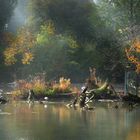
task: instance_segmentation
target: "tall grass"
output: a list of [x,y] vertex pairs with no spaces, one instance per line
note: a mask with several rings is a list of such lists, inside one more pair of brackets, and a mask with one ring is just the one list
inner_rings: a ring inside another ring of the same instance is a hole
[[60,77],[59,81],[58,82],[54,81],[49,82],[44,80],[45,79],[44,77],[37,76],[33,77],[30,81],[26,80],[19,80],[17,81],[17,85],[15,89],[12,92],[12,94],[14,98],[21,97],[27,97],[28,95],[28,91],[32,89],[34,92],[36,97],[37,96],[41,96],[39,95],[43,96],[59,94],[65,93],[69,93],[73,91],[73,88],[72,88],[70,79],[67,79],[63,77]]

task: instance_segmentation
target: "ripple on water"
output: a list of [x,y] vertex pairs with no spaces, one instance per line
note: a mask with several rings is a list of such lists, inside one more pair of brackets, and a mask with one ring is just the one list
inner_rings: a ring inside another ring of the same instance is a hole
[[13,113],[5,112],[0,112],[0,115],[11,115]]

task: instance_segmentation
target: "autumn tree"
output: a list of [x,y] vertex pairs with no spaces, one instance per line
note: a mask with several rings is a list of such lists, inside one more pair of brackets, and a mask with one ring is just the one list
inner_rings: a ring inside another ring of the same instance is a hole
[[6,78],[11,76],[9,76],[10,74],[9,72],[8,74],[8,69],[10,68],[5,67],[4,62],[3,52],[6,47],[6,44],[5,46],[3,35],[4,33],[7,29],[9,21],[13,13],[15,6],[16,8],[17,0],[0,0],[0,80],[2,81],[4,79],[8,79]]
[[5,34],[5,39],[7,43],[8,46],[4,52],[5,60],[5,64],[8,65],[15,64],[17,61],[17,56],[21,55],[19,56],[23,57],[21,59],[23,64],[29,64],[33,59],[33,55],[31,51],[35,44],[35,38],[31,31],[26,27],[22,27],[18,32],[17,35],[16,35],[9,33]]
[[136,66],[136,71],[139,75],[140,73],[140,39],[135,39],[132,43],[130,47],[128,48],[126,48],[126,55],[129,61]]
[[[140,1],[138,0],[110,0],[99,0],[97,4],[98,4],[98,7],[100,15],[102,19],[105,23],[107,28],[110,28],[114,33],[113,35],[117,42],[116,42],[120,48],[119,48],[121,56],[120,62],[125,68],[129,62],[128,62],[130,59],[129,57],[131,56],[131,61],[132,60],[132,56],[135,57],[137,56],[135,56],[133,56],[135,51],[135,55],[138,54],[136,53],[134,48],[137,46],[136,43],[139,37],[140,29],[139,24],[140,20],[140,16],[139,12],[140,8]],[[127,60],[127,56],[129,59],[129,60]],[[127,46],[127,50],[126,48]]]

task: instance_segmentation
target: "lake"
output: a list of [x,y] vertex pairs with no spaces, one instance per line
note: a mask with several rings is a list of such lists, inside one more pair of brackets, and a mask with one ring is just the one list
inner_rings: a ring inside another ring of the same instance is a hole
[[117,109],[114,108],[113,105],[106,103],[96,103],[96,108],[93,110],[88,110],[90,111],[80,109],[68,108],[67,107],[65,102],[59,102],[55,103],[51,102],[45,105],[37,103],[33,104],[29,104],[25,102],[13,102],[6,105],[0,105],[0,140],[140,140],[140,107],[135,108],[131,111],[126,107],[122,106]]

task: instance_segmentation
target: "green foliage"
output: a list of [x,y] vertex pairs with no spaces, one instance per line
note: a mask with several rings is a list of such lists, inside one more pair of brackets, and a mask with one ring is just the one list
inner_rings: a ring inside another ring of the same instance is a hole
[[[128,62],[126,58],[125,49],[127,45],[132,46],[134,41],[139,37],[140,27],[139,28],[140,16],[139,12],[140,10],[140,1],[138,0],[111,0],[113,1],[108,0],[102,1],[104,0],[99,0],[98,2],[98,6],[101,17],[104,21],[106,26],[109,28],[111,27],[111,29],[114,33],[113,32],[113,36],[107,36],[107,33],[106,35],[108,42],[108,43],[112,44],[111,46],[107,45],[109,46],[109,50],[111,50],[114,52],[115,52],[115,48],[117,50],[115,55],[113,52],[114,56],[110,55],[109,58],[113,63],[114,59],[115,61],[118,59],[123,67],[127,67],[126,66]],[[110,43],[114,40],[116,41],[114,43]],[[107,62],[110,66],[109,60],[107,60]],[[124,70],[124,68],[122,69],[119,64],[118,66],[123,70]],[[103,43],[103,39],[101,39],[102,41]],[[118,72],[118,67],[117,70]]]
[[56,93],[54,89],[49,88],[47,89],[46,90],[44,93],[47,97],[47,95],[52,96],[56,94]]
[[32,48],[32,51],[34,58],[33,62],[29,65],[28,66],[24,66],[24,68],[22,68],[21,75],[27,75],[31,73],[36,73],[44,71],[47,73],[48,77],[48,78],[52,78],[57,79],[59,76],[68,75],[68,71],[67,68],[70,67],[71,69],[75,69],[71,64],[71,57],[70,59],[71,54],[78,46],[77,42],[70,36],[64,36],[60,34],[56,34],[52,23],[50,29],[50,24],[45,24],[41,26],[39,31],[36,36],[36,47]]
[[46,44],[48,41],[48,33],[45,26],[41,26],[41,31],[38,35],[37,33],[37,43],[40,44]]
[[[139,17],[139,4],[140,4],[139,0],[129,0],[131,1],[123,0],[98,0],[96,6],[94,2],[79,0],[30,0],[30,10],[32,17],[30,18],[29,29],[34,31],[29,31],[34,39],[33,46],[35,47],[28,47],[31,42],[30,40],[26,38],[26,35],[20,35],[24,40],[21,45],[17,45],[17,49],[20,48],[25,48],[29,55],[23,55],[24,64],[28,64],[28,60],[32,61],[30,65],[21,67],[19,71],[20,75],[27,76],[32,73],[33,74],[45,71],[49,79],[58,79],[58,77],[63,76],[70,77],[76,81],[82,77],[82,82],[88,75],[89,67],[96,67],[97,71],[100,76],[112,78],[115,77],[122,80],[124,68],[125,61],[124,44],[131,42],[131,37],[135,38],[139,33],[133,29],[138,26],[140,18]],[[15,59],[22,59],[17,54]],[[50,94],[54,92],[50,89]],[[25,51],[22,51],[23,54],[26,54]]]
[[[115,52],[119,52],[118,51],[116,43],[115,34],[113,37],[113,32],[109,32],[109,31],[104,25],[102,21],[98,15],[97,7],[92,3],[88,2],[88,1],[84,3],[80,1],[72,0],[73,1],[68,0],[64,0],[60,1],[56,0],[50,1],[49,0],[40,2],[36,1],[31,1],[33,11],[35,12],[35,21],[38,26],[38,30],[35,32],[36,40],[36,47],[32,49],[34,56],[34,60],[29,66],[25,66],[22,70],[22,75],[27,75],[30,73],[35,73],[45,71],[50,79],[56,79],[61,76],[67,76],[73,79],[80,79],[80,77],[87,77],[88,73],[88,70],[90,66],[96,67],[98,71],[105,71],[104,65],[108,68],[107,63],[109,60],[109,68],[114,65],[118,59],[114,57]],[[112,57],[108,57],[109,52],[113,52]],[[109,39],[111,35],[113,39]],[[106,51],[108,49],[111,51]]]
[[55,29],[53,24],[50,20],[50,22],[48,22],[48,24],[41,25],[40,29],[40,33],[37,34],[37,44],[41,45],[45,45],[49,43],[51,40],[55,32]]
[[[51,1],[49,0],[38,2],[38,0],[31,0],[31,6],[35,14],[38,23],[41,24],[47,21],[47,20],[51,20],[56,28],[57,32],[62,33],[67,33],[73,36],[78,40],[80,41],[91,40],[89,41],[93,40],[95,32],[93,26],[94,28],[94,26],[91,21],[91,18],[93,18],[97,20],[99,20],[99,16],[97,14],[96,8],[94,4],[87,1],[88,2],[83,2],[80,0],[53,0]],[[95,23],[99,22],[94,20],[94,23],[97,22]]]
[[134,35],[139,34],[135,32],[139,31],[138,30],[136,26],[139,26],[140,18],[139,9],[140,11],[140,1],[138,0],[111,0],[113,1],[108,0],[102,1],[104,0],[99,0],[98,6],[101,17],[105,22],[107,27],[112,27],[112,28],[116,33],[120,35],[120,40],[124,40],[125,38],[125,41],[129,39],[132,39],[132,35],[134,38]]

